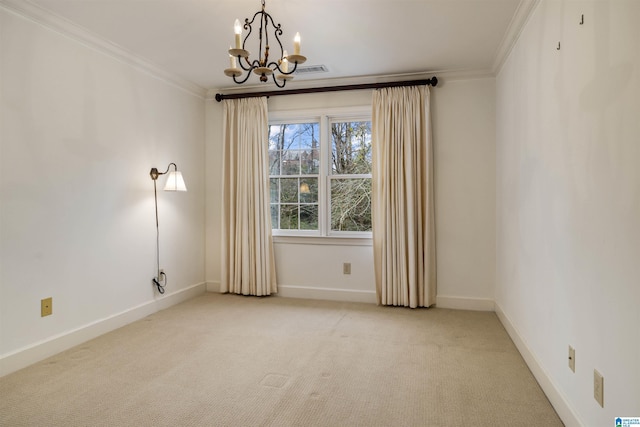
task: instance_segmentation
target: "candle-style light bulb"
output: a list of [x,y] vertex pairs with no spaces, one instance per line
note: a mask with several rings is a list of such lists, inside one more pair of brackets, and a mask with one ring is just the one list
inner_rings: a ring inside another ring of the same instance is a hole
[[238,19],[236,19],[234,23],[235,43],[236,47],[234,48],[238,49],[242,48],[241,44],[241,40],[242,28]]
[[299,55],[300,53],[300,36],[299,32],[297,32],[294,38],[294,55]]
[[288,54],[286,50],[284,50],[283,55],[282,63],[281,64],[281,68],[283,73],[287,73],[288,71],[288,60],[287,58]]

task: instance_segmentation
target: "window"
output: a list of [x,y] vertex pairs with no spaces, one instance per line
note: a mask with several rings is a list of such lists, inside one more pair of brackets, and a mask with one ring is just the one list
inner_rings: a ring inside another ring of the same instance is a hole
[[331,170],[330,181],[331,231],[371,231],[371,121],[366,121],[331,122]]
[[272,118],[269,128],[270,195],[272,227],[275,235],[370,237],[371,227],[371,129],[370,115],[365,114],[355,116],[351,113],[339,115],[319,115],[308,118]]
[[284,230],[318,230],[318,184],[320,164],[319,123],[309,123],[287,124],[287,123],[269,125],[270,196],[271,206],[272,229]]

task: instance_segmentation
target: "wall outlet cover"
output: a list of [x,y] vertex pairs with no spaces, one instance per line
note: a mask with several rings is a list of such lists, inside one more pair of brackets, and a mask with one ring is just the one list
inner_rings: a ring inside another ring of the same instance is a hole
[[599,403],[601,407],[604,407],[604,379],[602,375],[598,371],[594,369],[594,396],[595,400]]
[[41,300],[41,317],[43,317],[48,316],[52,314],[52,297],[50,297]]
[[569,350],[568,363],[569,368],[575,373],[575,349],[571,346],[569,346]]
[[344,263],[343,266],[343,274],[348,275],[352,274],[351,273],[351,263]]

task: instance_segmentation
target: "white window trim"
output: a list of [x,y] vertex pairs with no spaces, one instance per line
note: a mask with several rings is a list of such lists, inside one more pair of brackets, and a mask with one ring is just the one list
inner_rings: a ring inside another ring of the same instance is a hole
[[[328,198],[329,187],[332,176],[330,172],[330,160],[331,156],[330,141],[330,124],[335,121],[339,122],[350,121],[371,121],[372,116],[371,105],[317,109],[269,111],[269,124],[288,124],[318,122],[320,129],[320,170],[318,182],[318,202],[319,206],[318,215],[319,230],[290,230],[272,229],[272,234],[274,238],[274,243],[304,243],[316,244],[320,241],[329,244],[355,244],[365,246],[372,246],[372,232],[358,232],[332,231],[329,222],[330,216],[331,202]],[[348,175],[349,178],[371,178],[371,174],[359,174],[357,175]],[[337,178],[343,175],[337,175],[332,177]]]

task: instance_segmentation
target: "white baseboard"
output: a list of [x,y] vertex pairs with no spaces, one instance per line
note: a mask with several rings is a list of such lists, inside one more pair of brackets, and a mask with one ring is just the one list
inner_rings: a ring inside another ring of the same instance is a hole
[[[288,285],[278,285],[278,291],[276,295],[282,297],[306,299],[313,299],[352,302],[377,303],[376,291],[349,290],[345,289],[329,288],[308,287]],[[436,307],[443,308],[482,311],[494,311],[494,303],[492,299],[437,296],[436,301]],[[206,283],[206,288],[208,292],[220,293],[220,282],[214,281]]]
[[493,299],[446,296],[442,296],[438,295],[436,298],[436,307],[439,308],[458,309],[462,310],[483,311],[494,311],[494,303]]
[[497,302],[495,304],[495,311],[499,319],[522,356],[530,370],[543,390],[549,400],[563,422],[568,427],[579,427],[584,425],[567,401],[564,395],[557,386],[554,381],[543,367],[524,339],[508,317],[503,311]]
[[279,285],[277,295],[281,297],[293,298],[312,299],[351,302],[377,303],[375,291],[364,291],[329,288],[304,287],[285,285]]
[[[278,291],[274,296],[289,298],[312,299],[351,302],[377,303],[375,291],[363,291],[329,288],[306,287],[286,285],[278,285]],[[206,283],[206,288],[208,292],[221,293],[221,283],[216,281],[211,281]]]
[[[376,303],[376,296],[374,291],[364,291],[328,288],[305,287],[285,285],[278,285],[278,291],[275,296],[290,298],[310,299],[352,302]],[[207,283],[207,290],[211,292],[219,292],[220,286],[214,282]]]
[[221,283],[218,281],[207,281],[206,284],[206,291],[208,292],[221,293]]
[[143,318],[149,315],[197,296],[205,292],[205,283],[200,283],[181,290],[166,294],[153,300],[103,319],[97,320],[87,325],[78,328],[52,337],[45,340],[5,355],[0,356],[0,377],[11,373],[104,334]]
[[376,304],[376,295],[375,291],[356,291],[348,289],[317,288],[302,286],[278,285],[278,291],[277,295],[286,298],[293,298],[316,299],[334,301],[357,302],[364,302]]

